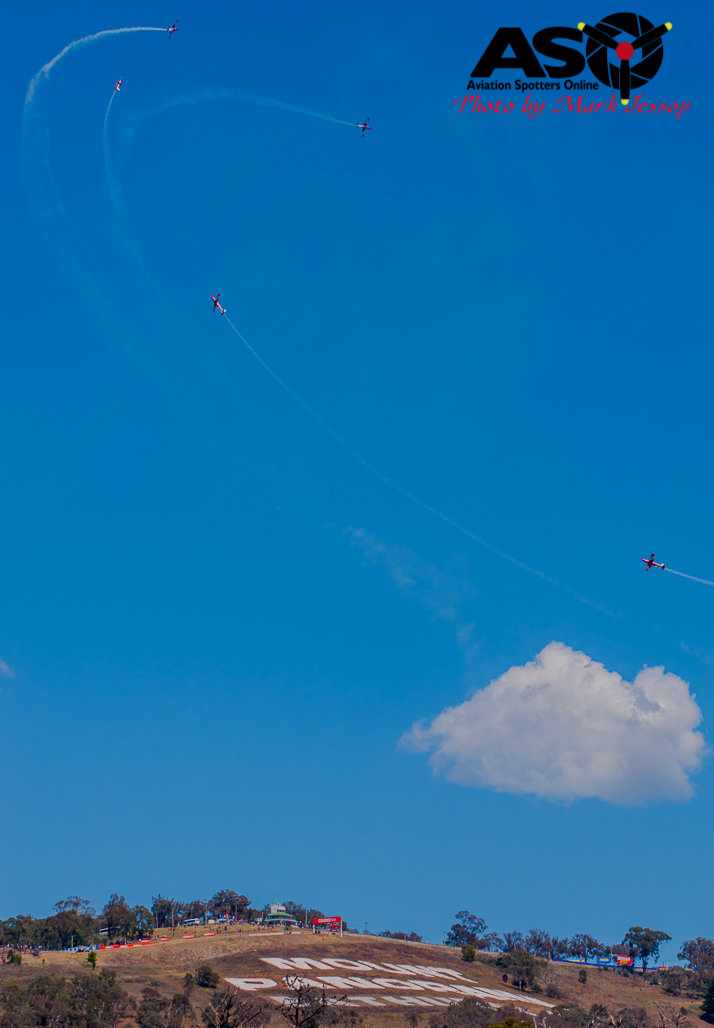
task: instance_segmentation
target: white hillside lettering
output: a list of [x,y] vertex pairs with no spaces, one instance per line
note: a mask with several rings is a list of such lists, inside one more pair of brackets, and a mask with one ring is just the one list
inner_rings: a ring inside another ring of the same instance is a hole
[[272,988],[277,986],[277,982],[269,978],[256,978],[226,978],[225,981],[244,991],[254,991],[267,988]]

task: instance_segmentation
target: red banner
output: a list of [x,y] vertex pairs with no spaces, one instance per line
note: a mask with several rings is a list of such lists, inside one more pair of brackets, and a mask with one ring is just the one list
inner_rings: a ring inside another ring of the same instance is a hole
[[312,920],[312,924],[315,925],[321,924],[328,925],[340,925],[342,921],[341,915],[336,917],[314,917]]

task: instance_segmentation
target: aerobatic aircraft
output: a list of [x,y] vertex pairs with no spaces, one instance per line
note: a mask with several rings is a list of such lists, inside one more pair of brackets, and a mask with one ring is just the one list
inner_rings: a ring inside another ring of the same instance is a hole
[[214,304],[213,310],[215,311],[218,310],[222,315],[226,315],[226,310],[220,305],[219,300],[221,294],[219,292],[215,297],[211,294],[211,299],[213,300]]
[[120,78],[116,83],[115,87],[115,91],[120,91],[121,89],[121,85],[123,80]]
[[177,19],[173,26],[168,27],[169,38],[171,38],[173,32],[178,31],[177,24],[179,19]]
[[366,130],[371,130],[371,127],[368,125],[369,119],[368,117],[363,124],[357,123],[357,128],[362,130],[362,136],[363,138]]
[[655,554],[652,552],[650,559],[644,558],[640,558],[646,565],[648,570],[650,570],[652,566],[655,566],[662,569],[665,569],[665,563],[660,564],[654,561]]

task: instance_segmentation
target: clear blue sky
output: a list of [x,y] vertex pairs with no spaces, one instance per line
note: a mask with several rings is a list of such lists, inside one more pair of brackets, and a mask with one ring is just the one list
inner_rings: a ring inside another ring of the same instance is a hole
[[[598,5],[504,3],[494,15],[477,4],[359,3],[163,5],[80,3],[9,8],[4,15],[2,211],[2,540],[0,742],[3,769],[0,915],[42,913],[71,892],[102,905],[113,890],[142,903],[159,891],[187,899],[234,887],[257,903],[292,897],[375,929],[416,930],[434,942],[465,907],[499,930],[535,926],[618,941],[631,924],[645,924],[682,939],[711,934],[714,779],[710,762],[691,775],[692,799],[627,804],[594,797],[566,801],[453,782],[397,743],[416,721],[431,719],[557,640],[631,681],[648,664],[691,683],[707,740],[714,715],[714,589],[640,564],[652,550],[670,566],[712,581],[711,112],[709,65],[714,19],[703,2],[642,8],[653,23],[675,22],[647,100],[691,103],[686,115],[478,115],[456,110],[472,68],[498,25],[521,25],[529,39],[538,28],[604,17]],[[279,387],[210,305],[217,290],[235,326],[307,405],[380,473],[491,544],[567,587],[555,586],[485,548],[374,476]],[[109,27],[167,25],[179,17],[179,32],[116,35],[66,56],[40,86],[21,164],[22,103],[32,75],[71,41]],[[240,90],[309,109],[337,122],[239,100]],[[105,172],[101,127],[117,78],[123,76],[107,125],[114,203]],[[353,125],[368,116],[373,129],[363,140]]]

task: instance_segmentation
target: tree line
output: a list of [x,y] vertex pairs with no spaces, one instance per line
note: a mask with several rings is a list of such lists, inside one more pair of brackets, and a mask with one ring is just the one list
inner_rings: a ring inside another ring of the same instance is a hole
[[[550,961],[565,957],[587,961],[593,957],[621,955],[640,961],[642,972],[655,984],[660,984],[666,993],[673,996],[705,997],[702,1018],[714,1024],[714,940],[698,937],[683,943],[676,957],[687,965],[648,971],[649,963],[657,960],[662,945],[671,938],[666,932],[640,926],[631,926],[620,943],[609,945],[601,943],[588,934],[577,934],[570,938],[558,938],[541,929],[530,929],[525,935],[517,931],[506,932],[501,936],[489,931],[484,920],[466,910],[457,912],[456,920],[447,936],[447,945],[461,947],[463,960],[474,961],[481,950],[498,951],[495,964],[504,970],[503,978],[522,990],[543,991],[551,998],[560,998],[558,982]],[[579,973],[580,982],[587,982],[587,971],[584,966]],[[617,971],[624,975],[631,973],[627,967],[618,967]]]
[[[641,961],[642,969],[646,972],[648,964],[658,958],[662,945],[672,939],[666,932],[632,925],[621,942],[612,945],[601,943],[589,934],[580,933],[568,938],[558,938],[541,929],[531,928],[525,935],[518,931],[504,932],[502,937],[494,932],[490,932],[484,920],[465,909],[456,913],[456,920],[447,936],[447,945],[454,946],[470,945],[478,950],[497,950],[505,953],[520,950],[539,958],[551,959],[564,958],[573,958],[587,961],[595,957],[621,955]],[[699,938],[685,943],[677,959],[689,961],[690,966],[705,966],[714,971],[714,941]]]
[[[261,918],[269,909],[269,903],[260,909],[253,908],[247,896],[224,888],[205,900],[180,901],[160,894],[152,898],[151,906],[130,905],[124,895],[113,894],[98,914],[88,901],[74,895],[55,904],[53,914],[44,918],[21,914],[0,922],[0,945],[18,948],[65,949],[74,946],[94,945],[101,941],[132,941],[151,936],[154,931],[179,927],[190,919],[231,919],[249,921]],[[314,917],[321,917],[323,912],[289,900],[284,904],[287,914],[306,924]]]

